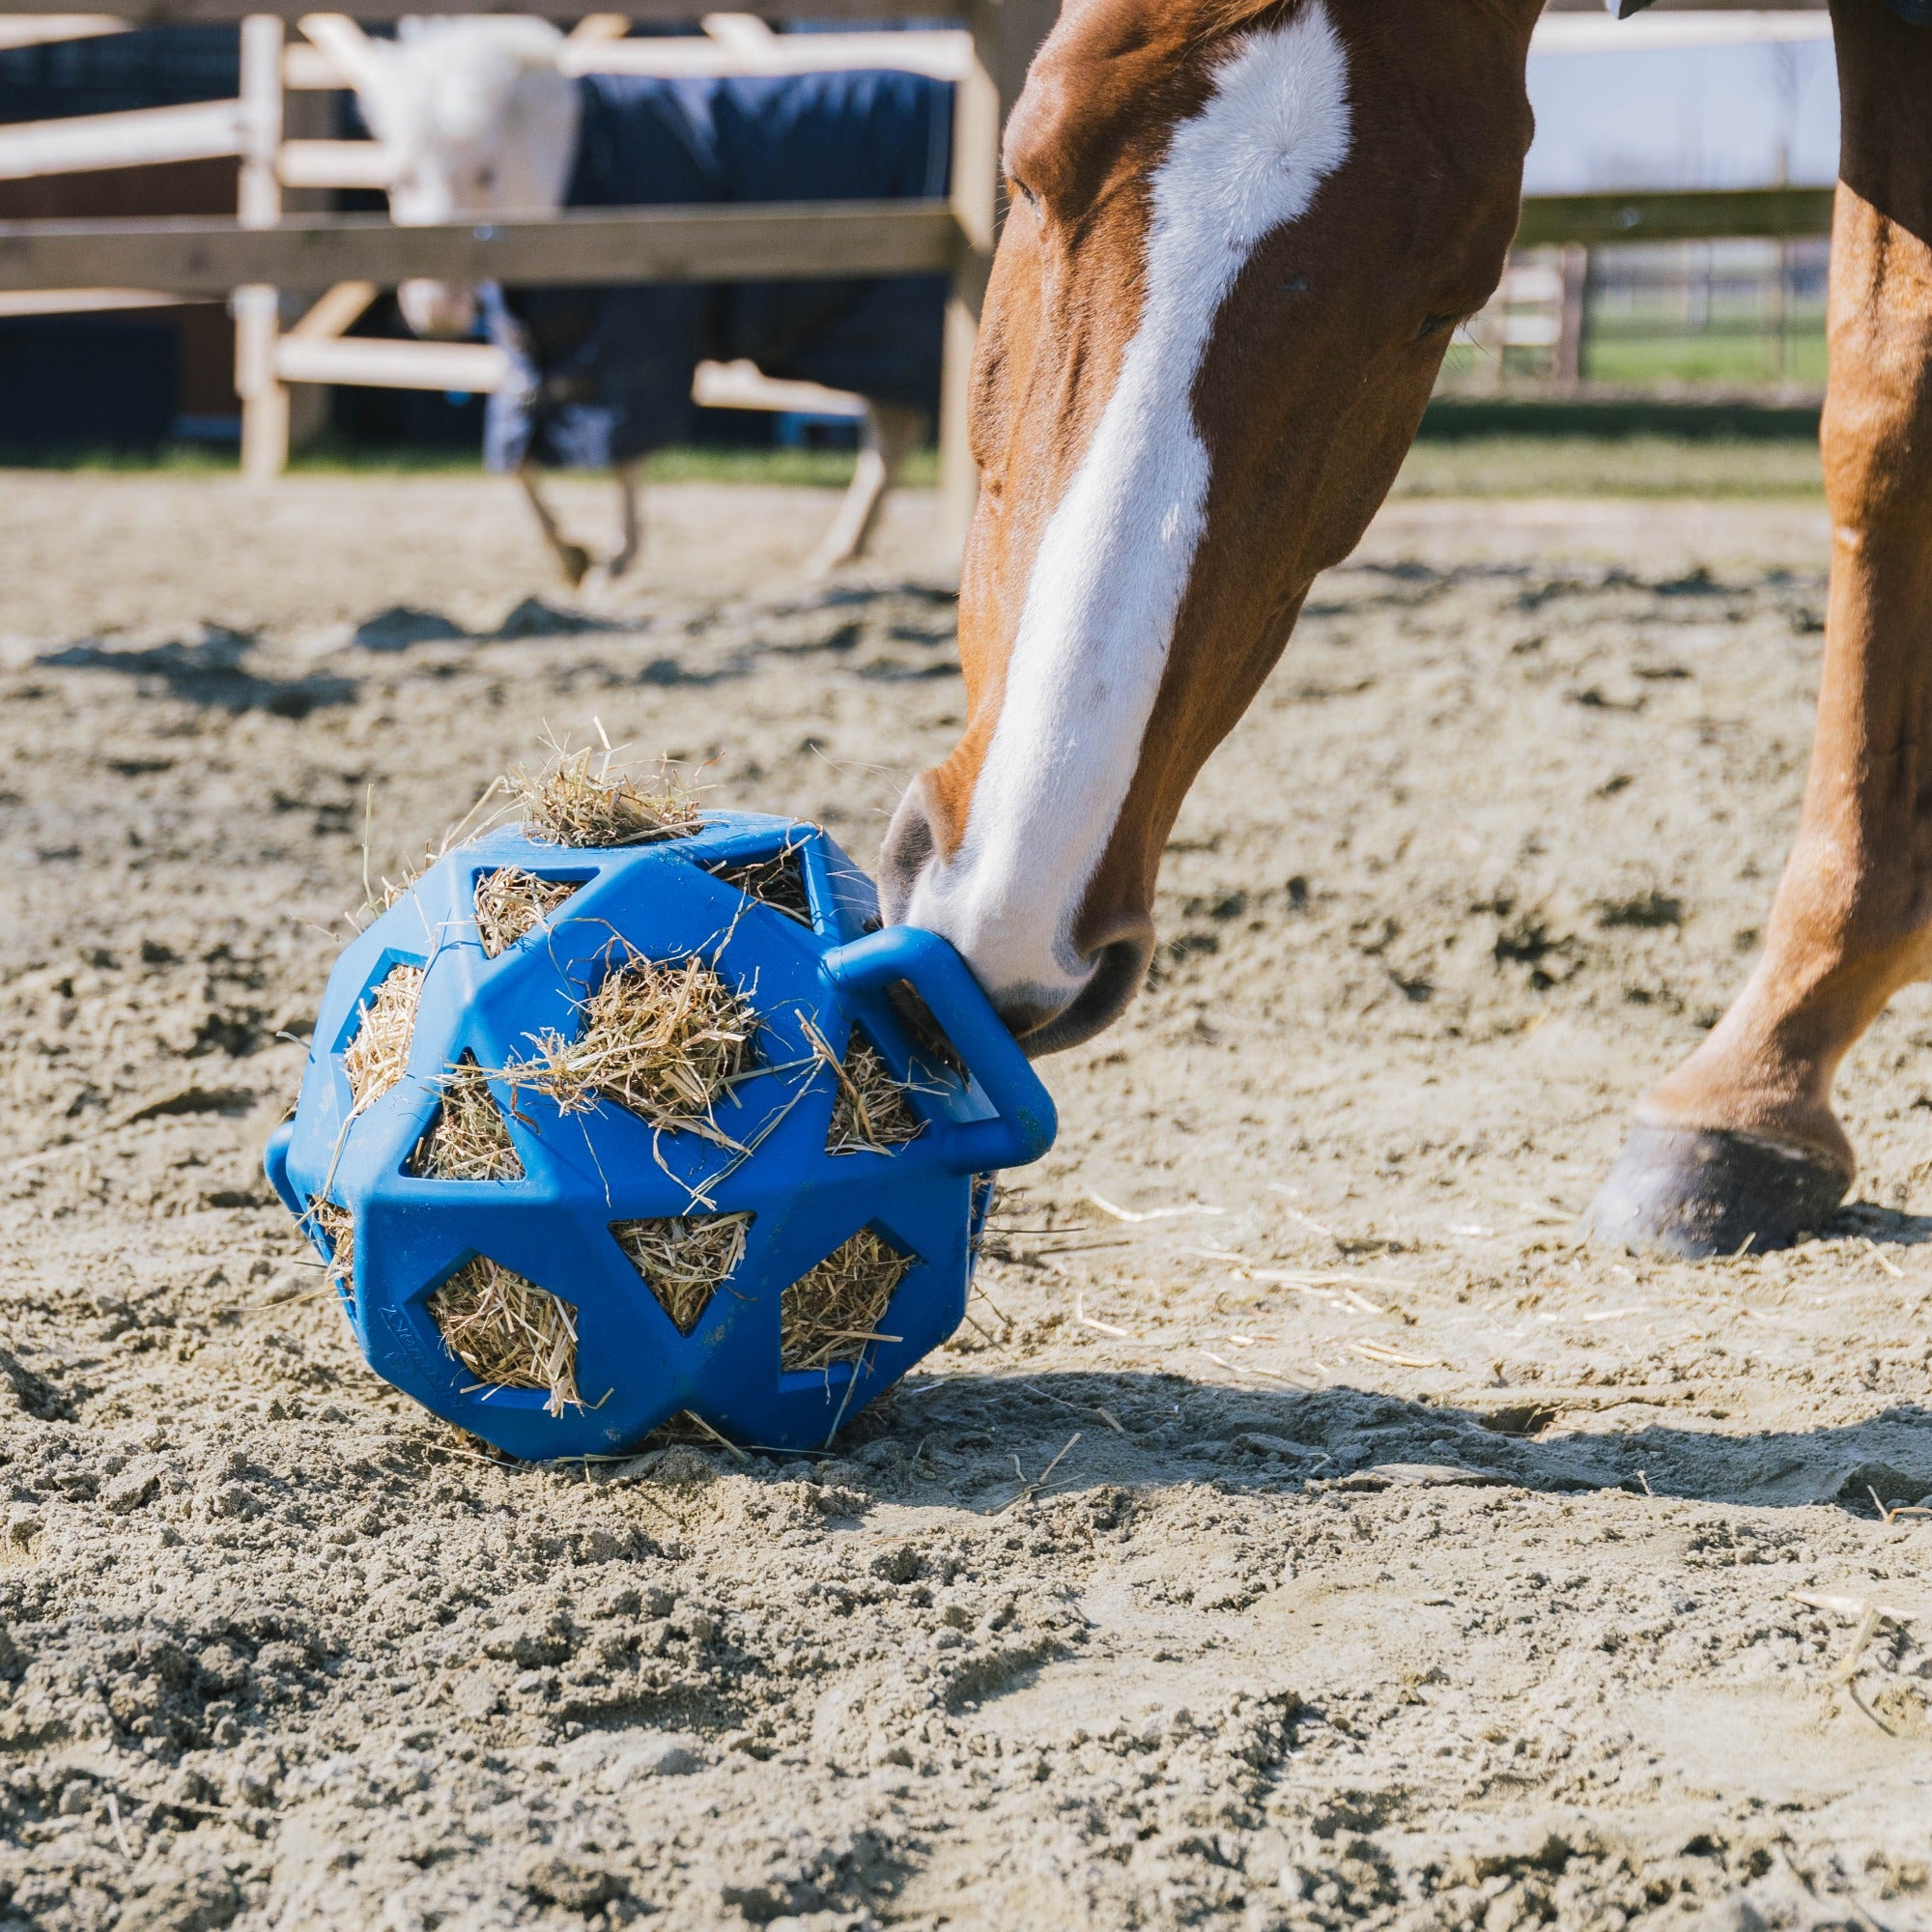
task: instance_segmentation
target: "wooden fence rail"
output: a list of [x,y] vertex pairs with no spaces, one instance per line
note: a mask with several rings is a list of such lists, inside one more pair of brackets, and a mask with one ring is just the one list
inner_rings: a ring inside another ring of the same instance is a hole
[[284,216],[275,227],[251,228],[215,217],[163,217],[0,223],[0,290],[115,286],[207,298],[253,283],[301,291],[356,279],[390,288],[407,278],[567,285],[952,272],[963,246],[961,226],[948,203],[895,201],[570,212],[538,221],[399,228],[382,215]]
[[[378,215],[287,216],[270,229],[208,217],[0,223],[0,291],[111,286],[206,298],[250,283],[307,289],[356,279],[389,287],[406,277],[582,285],[677,280],[725,280],[952,271],[967,242],[949,203],[898,202],[565,212],[541,221],[402,228]],[[1831,189],[1786,189],[1531,198],[1525,202],[1519,245],[1816,236],[1830,233]]]
[[1526,197],[1515,245],[1526,247],[1574,243],[1589,247],[1619,243],[1747,239],[1787,240],[1830,234],[1834,191],[1830,186],[1571,194]]

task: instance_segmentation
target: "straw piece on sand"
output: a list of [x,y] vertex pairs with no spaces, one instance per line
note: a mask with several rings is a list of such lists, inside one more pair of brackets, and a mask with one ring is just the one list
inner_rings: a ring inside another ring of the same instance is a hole
[[691,1335],[719,1287],[734,1272],[744,1256],[747,1233],[753,1217],[748,1211],[717,1215],[694,1215],[613,1223],[611,1231],[647,1287],[682,1334]]
[[701,957],[662,964],[635,953],[609,974],[581,1008],[582,1028],[574,1040],[553,1030],[535,1037],[536,1057],[508,1070],[507,1078],[546,1094],[565,1112],[584,1111],[602,1094],[635,1113],[654,1127],[671,1130],[708,1124],[712,1106],[750,1069],[756,1016],[736,991]]
[[360,1008],[361,1023],[342,1057],[355,1110],[359,1113],[400,1082],[406,1069],[424,977],[421,967],[397,963],[365,1000]]
[[512,1180],[524,1178],[524,1168],[516,1152],[503,1115],[472,1055],[467,1054],[440,1081],[441,1103],[430,1128],[411,1154],[405,1170],[412,1176],[446,1180]]
[[354,1217],[349,1209],[324,1197],[310,1197],[307,1218],[312,1229],[321,1235],[327,1250],[327,1277],[352,1304],[354,1299]]
[[794,851],[789,848],[769,859],[717,867],[714,875],[753,899],[773,907],[808,926],[812,923],[812,912],[802,867]]
[[618,847],[687,836],[699,829],[701,819],[696,796],[667,763],[639,780],[613,766],[611,752],[571,751],[560,749],[537,774],[520,765],[505,777],[508,794],[524,808],[526,832],[534,838],[573,847]]
[[578,883],[546,879],[517,867],[503,867],[478,878],[474,895],[476,924],[487,956],[497,958],[542,923],[579,889]]
[[878,1327],[898,1286],[913,1264],[913,1258],[896,1249],[870,1228],[863,1229],[783,1293],[781,1301],[781,1370],[814,1371],[841,1362],[856,1362],[869,1344],[887,1339]]
[[842,1154],[864,1151],[884,1152],[918,1138],[926,1124],[907,1101],[908,1089],[895,1077],[881,1055],[864,1035],[854,1030],[842,1065],[836,1066],[838,1088],[826,1143],[828,1153]]
[[549,1391],[548,1412],[559,1417],[566,1406],[583,1406],[576,1382],[577,1308],[485,1257],[476,1257],[433,1293],[427,1307],[452,1354],[486,1386]]

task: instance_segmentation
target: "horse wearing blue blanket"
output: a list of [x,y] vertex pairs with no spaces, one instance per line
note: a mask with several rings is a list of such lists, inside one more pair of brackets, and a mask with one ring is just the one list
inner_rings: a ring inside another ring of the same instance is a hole
[[[943,197],[949,187],[952,87],[912,72],[865,71],[677,79],[602,74],[569,77],[559,69],[562,37],[535,19],[430,20],[395,43],[361,39],[329,49],[350,71],[366,121],[391,154],[391,213],[400,224],[537,215],[570,208]],[[653,449],[692,439],[696,413],[693,383],[700,370],[728,392],[734,366],[863,398],[862,455],[853,486],[814,562],[828,568],[862,551],[895,469],[921,440],[937,399],[946,282],[930,276],[501,290],[412,280],[398,291],[405,318],[420,335],[472,335],[480,325],[508,355],[510,377],[489,399],[485,452],[491,468],[517,474],[561,568],[574,584],[589,571],[589,554],[561,532],[537,482],[546,468],[611,468],[621,485],[622,537],[603,571],[614,578],[634,563],[639,547],[639,466]]]

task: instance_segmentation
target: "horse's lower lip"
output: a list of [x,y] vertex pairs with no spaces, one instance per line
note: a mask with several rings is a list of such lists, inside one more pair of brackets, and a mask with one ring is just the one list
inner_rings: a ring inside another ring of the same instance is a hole
[[1099,949],[1093,971],[1081,990],[1064,1006],[1053,1011],[1002,1009],[1002,1015],[1030,1059],[1074,1047],[1103,1031],[1123,1012],[1144,980],[1152,951],[1151,927],[1116,938]]

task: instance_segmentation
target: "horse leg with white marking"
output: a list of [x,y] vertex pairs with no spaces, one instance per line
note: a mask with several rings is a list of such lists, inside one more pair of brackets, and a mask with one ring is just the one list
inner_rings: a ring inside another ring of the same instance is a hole
[[1906,24],[1875,0],[1833,0],[1844,128],[1833,238],[1824,451],[1834,547],[1819,717],[1799,833],[1768,923],[1765,952],[1737,1001],[1702,1045],[1644,1099],[1628,1145],[1592,1209],[1591,1226],[1607,1238],[1688,1257],[1777,1246],[1820,1226],[1852,1183],[1856,1159],[1830,1097],[1837,1066],[1895,991],[1932,973],[1932,32]]
[[925,413],[918,409],[889,402],[868,401],[863,421],[861,445],[853,478],[838,511],[809,565],[810,574],[820,577],[865,554],[886,497],[907,458],[917,450],[925,433]]

